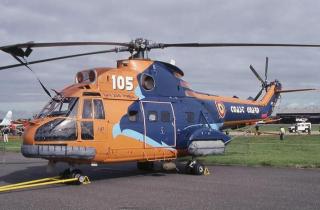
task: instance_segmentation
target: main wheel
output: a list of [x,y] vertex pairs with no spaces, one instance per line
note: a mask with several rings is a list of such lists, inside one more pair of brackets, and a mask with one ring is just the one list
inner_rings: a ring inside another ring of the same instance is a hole
[[194,166],[193,170],[193,174],[198,175],[203,175],[205,171],[205,168],[203,164],[197,162]]

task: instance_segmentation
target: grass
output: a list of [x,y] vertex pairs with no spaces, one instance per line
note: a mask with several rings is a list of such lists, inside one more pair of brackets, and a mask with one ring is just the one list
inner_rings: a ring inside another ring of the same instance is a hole
[[0,146],[0,152],[5,150],[6,151],[16,152],[20,152],[20,148],[22,143],[22,137],[16,136],[9,136],[9,141],[8,143],[4,143],[3,141],[3,137],[1,135],[0,139],[1,137]]
[[285,136],[285,140],[281,141],[279,140],[279,136],[241,136],[235,137],[233,141],[226,147],[226,151],[224,155],[209,156],[201,159],[207,164],[224,165],[235,165],[258,166],[290,167],[309,168],[320,168],[320,135],[294,135],[292,136]]

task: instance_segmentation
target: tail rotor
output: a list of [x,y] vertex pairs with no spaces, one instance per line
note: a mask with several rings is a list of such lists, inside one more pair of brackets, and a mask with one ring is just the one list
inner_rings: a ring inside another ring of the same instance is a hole
[[261,83],[261,89],[255,97],[254,99],[255,101],[258,100],[258,99],[261,95],[263,91],[263,90],[267,91],[269,85],[267,80],[268,76],[268,59],[269,61],[268,57],[266,57],[265,72],[265,79],[263,80],[259,74],[257,72],[251,64],[250,67],[251,70],[257,78]]

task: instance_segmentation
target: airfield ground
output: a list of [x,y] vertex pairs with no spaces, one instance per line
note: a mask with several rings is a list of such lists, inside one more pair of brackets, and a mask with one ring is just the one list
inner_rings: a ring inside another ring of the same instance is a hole
[[[273,168],[269,167],[218,166],[210,166],[211,175],[205,176],[200,176],[171,173],[160,171],[149,173],[138,171],[133,163],[128,164],[106,165],[96,167],[82,166],[82,171],[91,178],[92,183],[88,185],[65,185],[45,186],[40,188],[0,193],[0,209],[131,209],[254,209],[320,209],[320,204],[319,196],[320,192],[320,169]],[[46,161],[37,159],[25,159],[18,153],[8,152],[4,163],[0,164],[0,185],[15,183],[55,175],[46,173]],[[65,165],[59,164],[57,170],[64,170]]]

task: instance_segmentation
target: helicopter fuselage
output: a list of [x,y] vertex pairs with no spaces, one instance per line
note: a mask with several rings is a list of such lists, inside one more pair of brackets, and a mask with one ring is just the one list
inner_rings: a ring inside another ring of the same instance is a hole
[[230,142],[231,138],[221,131],[226,128],[234,128],[246,125],[268,118],[271,114],[279,96],[276,90],[281,90],[281,84],[276,81],[271,83],[265,95],[260,101],[250,100],[244,100],[234,97],[224,97],[196,92],[182,79],[183,73],[178,67],[164,62],[139,59],[119,60],[116,68],[97,68],[79,72],[76,76],[76,83],[62,90],[54,99],[50,101],[32,122],[25,132],[22,153],[27,157],[43,158],[54,161],[62,161],[72,163],[102,163],[128,161],[143,161],[170,160],[180,156],[188,155],[197,156],[219,154],[223,153],[226,145]]

